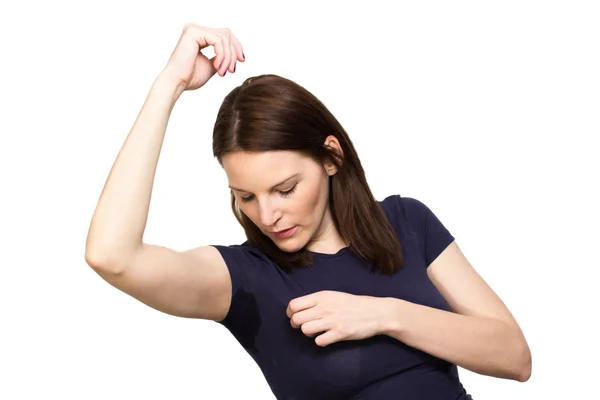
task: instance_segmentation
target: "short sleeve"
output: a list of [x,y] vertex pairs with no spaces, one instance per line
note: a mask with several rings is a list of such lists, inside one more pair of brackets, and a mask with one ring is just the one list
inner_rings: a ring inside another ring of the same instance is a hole
[[230,274],[232,286],[232,296],[231,305],[228,314],[224,320],[219,322],[231,330],[236,330],[242,327],[246,319],[251,317],[252,310],[250,309],[251,305],[256,303],[255,296],[259,272],[263,262],[258,252],[249,246],[241,245],[232,245],[228,246],[220,245],[211,245],[217,249],[223,258]]
[[424,255],[427,268],[455,239],[455,238],[441,221],[428,206],[419,200],[409,197],[401,197],[400,199],[407,218],[415,230],[420,242],[422,254]]

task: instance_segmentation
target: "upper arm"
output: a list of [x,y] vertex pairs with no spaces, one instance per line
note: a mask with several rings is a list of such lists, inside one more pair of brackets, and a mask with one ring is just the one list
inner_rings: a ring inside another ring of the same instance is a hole
[[454,241],[444,249],[427,268],[427,273],[429,278],[450,305],[451,309],[459,314],[499,319],[514,326],[518,326],[516,320],[500,298],[471,265],[462,252],[457,243]]
[[232,294],[231,278],[227,267],[223,258],[217,249],[211,246],[205,246],[181,252],[161,246],[142,244],[126,267],[119,273],[111,273],[99,267],[93,269],[111,285],[153,308],[171,315],[220,321],[224,319],[230,307]]
[[429,278],[448,303],[452,310],[460,314],[500,319],[512,325],[517,324],[513,316],[502,301],[471,265],[460,249],[453,235],[439,218],[426,204],[414,198],[404,197],[402,203],[416,234],[419,238],[419,248],[426,264],[427,274]]

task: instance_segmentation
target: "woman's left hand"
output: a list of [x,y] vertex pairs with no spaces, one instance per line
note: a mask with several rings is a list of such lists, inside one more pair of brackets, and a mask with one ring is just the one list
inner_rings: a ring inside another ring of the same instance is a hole
[[335,291],[322,291],[293,299],[288,305],[286,314],[290,319],[292,327],[301,329],[306,336],[313,337],[319,335],[315,339],[316,344],[323,347],[339,341],[360,340],[384,333],[385,323],[393,312],[386,298],[356,295]]

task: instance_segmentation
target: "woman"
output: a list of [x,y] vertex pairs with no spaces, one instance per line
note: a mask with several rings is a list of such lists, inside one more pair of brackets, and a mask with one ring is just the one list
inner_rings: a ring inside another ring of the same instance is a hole
[[[87,239],[86,261],[105,281],[152,307],[175,316],[208,319],[223,324],[257,362],[277,399],[470,399],[459,379],[456,365],[483,374],[526,382],[531,372],[531,353],[518,324],[501,301],[465,259],[453,237],[425,204],[413,198],[391,195],[379,202],[373,198],[357,155],[344,129],[319,100],[299,85],[273,74],[250,78],[226,97],[219,111],[213,134],[213,151],[228,176],[234,212],[249,238],[243,245],[200,247],[182,252],[142,242],[157,163],[170,113],[182,91],[200,89],[212,76],[235,72],[237,62],[246,61],[241,44],[229,30],[187,25],[164,70],[159,74],[114,164],[94,214]],[[216,56],[209,60],[199,50],[213,45]]]

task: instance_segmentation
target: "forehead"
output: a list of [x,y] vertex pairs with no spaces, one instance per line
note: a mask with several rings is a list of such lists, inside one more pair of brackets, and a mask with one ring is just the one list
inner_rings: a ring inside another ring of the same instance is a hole
[[302,172],[314,163],[311,159],[298,152],[290,151],[266,151],[264,152],[235,152],[224,155],[222,159],[223,166],[228,178],[230,185],[249,190],[262,189],[267,189],[284,179],[294,174]]

